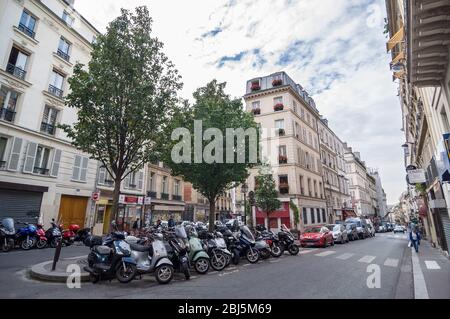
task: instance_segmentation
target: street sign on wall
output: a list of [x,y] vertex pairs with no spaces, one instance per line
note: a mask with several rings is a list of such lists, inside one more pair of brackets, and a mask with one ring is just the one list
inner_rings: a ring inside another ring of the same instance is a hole
[[410,184],[419,184],[426,183],[426,179],[425,170],[423,169],[415,169],[417,170],[412,170],[408,171],[408,179]]

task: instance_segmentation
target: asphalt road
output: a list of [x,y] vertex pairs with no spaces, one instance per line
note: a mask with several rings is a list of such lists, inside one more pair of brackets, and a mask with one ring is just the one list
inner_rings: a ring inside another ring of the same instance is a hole
[[[177,274],[173,282],[168,285],[158,285],[154,278],[146,275],[140,280],[135,280],[128,284],[122,284],[116,281],[108,281],[97,284],[82,283],[80,288],[69,289],[65,284],[39,282],[28,278],[27,271],[33,264],[52,259],[54,249],[23,251],[15,251],[8,253],[0,253],[0,298],[180,298],[184,299],[221,298],[231,299],[250,298],[285,298],[289,299],[306,298],[360,298],[364,299],[375,298],[413,298],[413,281],[411,265],[411,253],[404,235],[389,236],[382,234],[377,237],[353,242],[324,249],[301,249],[299,256],[285,255],[278,259],[271,259],[248,265],[243,259],[238,266],[232,266],[221,272],[210,272],[205,275],[199,275],[194,272],[191,280],[185,281],[182,276]],[[62,257],[74,257],[88,254],[88,249],[83,246],[63,248]],[[380,274],[378,283],[374,278],[374,271]]]

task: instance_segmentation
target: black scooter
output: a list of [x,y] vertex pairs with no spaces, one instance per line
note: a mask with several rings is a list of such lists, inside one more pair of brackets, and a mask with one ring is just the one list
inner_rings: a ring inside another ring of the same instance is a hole
[[190,269],[188,251],[185,241],[188,238],[183,226],[174,229],[174,231],[170,230],[164,232],[165,242],[169,260],[171,261],[174,267],[175,271],[184,274],[186,280],[190,280]]
[[294,237],[287,227],[283,224],[278,235],[280,246],[283,252],[286,250],[292,255],[297,255],[299,252],[299,248],[294,242]]
[[131,256],[131,247],[125,240],[125,235],[121,232],[115,231],[105,238],[105,239],[102,243],[100,238],[95,236],[91,236],[84,241],[92,249],[88,257],[88,266],[83,267],[90,275],[90,279],[92,283],[96,283],[100,280],[117,278],[120,283],[128,283],[133,280],[137,272],[136,261]]

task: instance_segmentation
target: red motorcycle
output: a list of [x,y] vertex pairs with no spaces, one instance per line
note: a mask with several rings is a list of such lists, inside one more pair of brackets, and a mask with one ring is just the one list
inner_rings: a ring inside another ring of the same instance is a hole
[[48,243],[47,238],[45,234],[45,230],[44,230],[42,225],[41,224],[37,224],[37,229],[36,233],[37,237],[36,247],[39,249],[43,249],[43,248],[47,247]]
[[[77,233],[80,229],[80,226],[76,224],[71,224],[68,230],[64,230],[62,231],[62,235],[63,245],[68,246],[72,245],[75,241],[75,236],[76,238]],[[60,226],[60,229],[64,228],[63,227],[62,223]]]

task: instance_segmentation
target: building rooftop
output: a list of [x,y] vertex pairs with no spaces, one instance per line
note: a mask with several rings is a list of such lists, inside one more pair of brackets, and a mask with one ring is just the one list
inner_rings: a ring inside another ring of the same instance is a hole
[[308,106],[314,111],[318,113],[319,112],[313,99],[303,87],[299,84],[295,83],[292,78],[288,76],[286,72],[282,71],[280,72],[274,73],[266,76],[254,78],[248,81],[247,80],[246,92],[246,96],[277,88],[289,86],[293,89],[305,103]]

